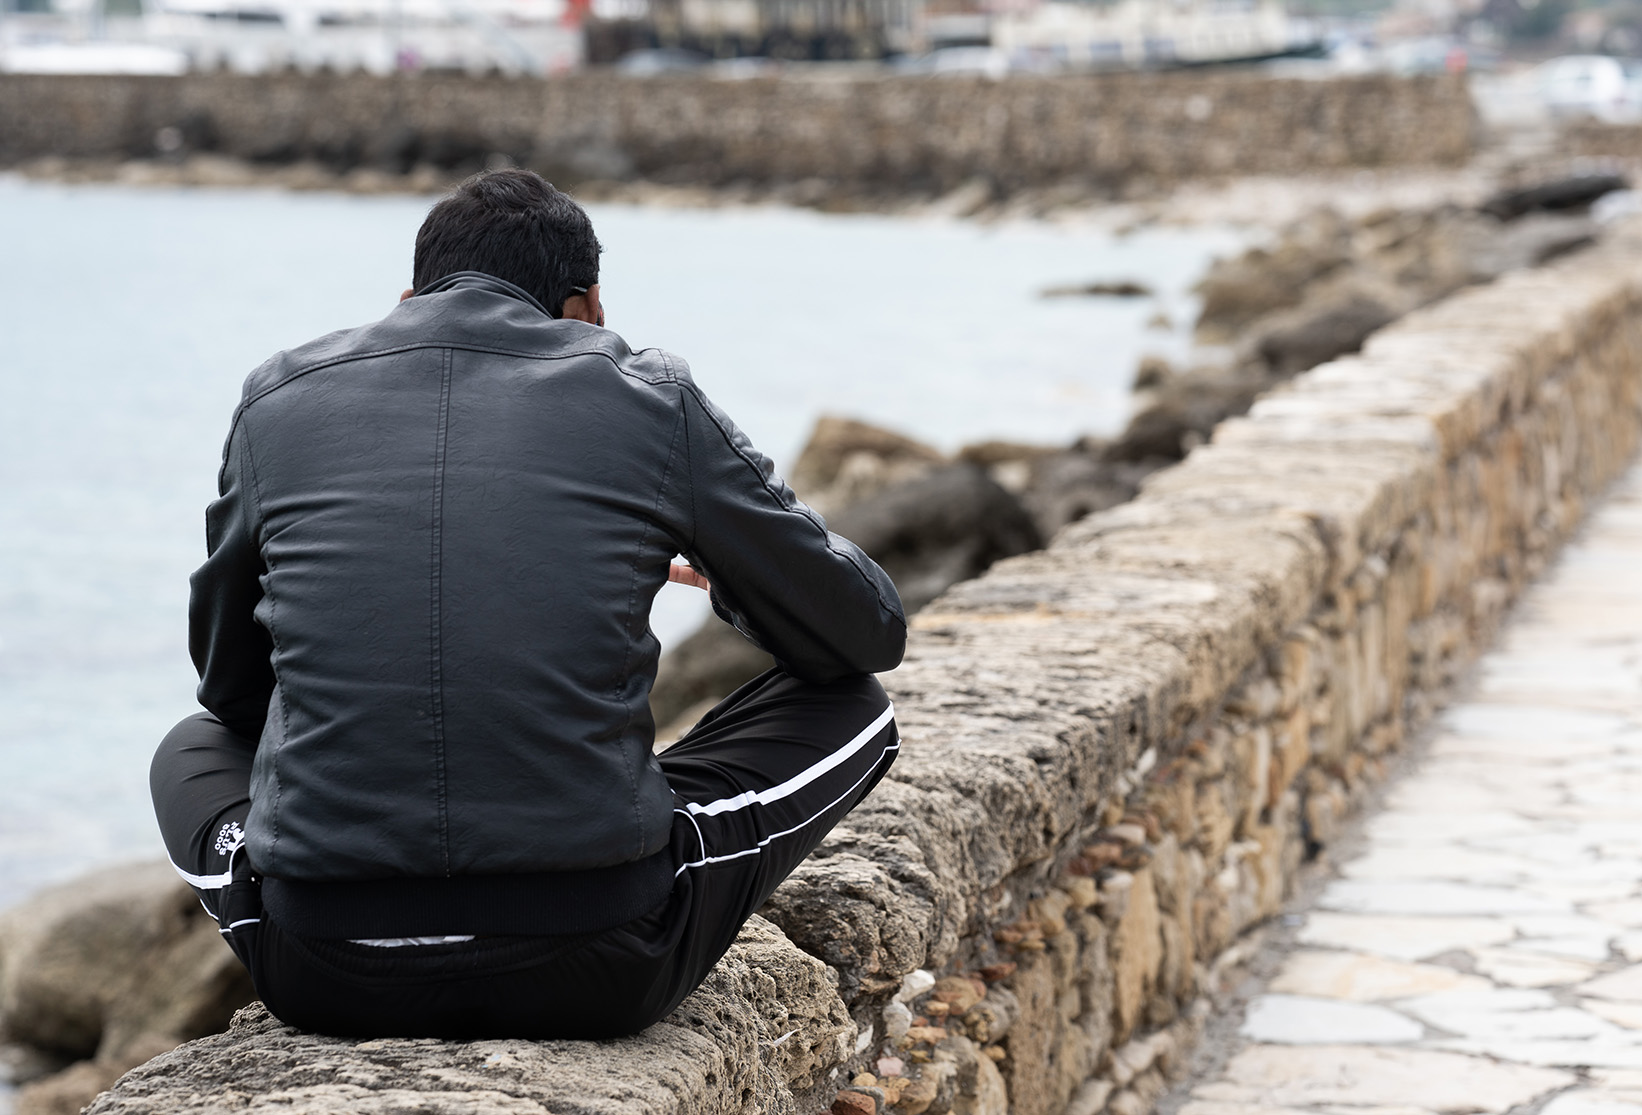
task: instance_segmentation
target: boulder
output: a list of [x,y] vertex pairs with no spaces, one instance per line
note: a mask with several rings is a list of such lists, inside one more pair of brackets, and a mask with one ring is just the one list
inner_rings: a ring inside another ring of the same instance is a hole
[[[997,559],[1039,548],[1042,540],[1037,527],[1020,502],[978,465],[963,463],[938,467],[916,478],[892,484],[830,516],[829,528],[857,543],[882,566],[896,584],[909,615],[952,584],[976,576]],[[662,738],[673,738],[687,726],[677,723],[686,712],[699,713],[705,703],[721,698],[774,663],[772,659],[715,616],[709,616],[702,627],[662,657],[650,704]]]
[[0,916],[0,1032],[6,1040],[76,1063],[24,1086],[17,1099],[17,1115],[77,1110],[123,1071],[184,1041],[224,1029],[234,1011],[254,998],[249,978],[220,937],[216,925],[166,862],[149,862],[104,869],[45,891]]
[[1133,416],[1123,433],[1108,446],[1103,454],[1106,461],[1141,465],[1151,462],[1169,462],[1182,459],[1194,446],[1206,440],[1216,425],[1225,418],[1245,413],[1258,395],[1270,385],[1270,381],[1260,368],[1204,367],[1177,374],[1156,390],[1153,401]]
[[977,465],[962,463],[938,468],[921,477],[886,488],[845,508],[829,521],[830,528],[860,545],[893,578],[908,613],[915,612],[952,584],[978,575],[996,560],[1041,547],[1042,537],[1020,502]]
[[912,479],[947,461],[940,451],[898,433],[857,420],[822,415],[786,479],[805,502],[825,516],[893,484]]
[[1543,182],[1527,187],[1499,191],[1480,206],[1481,211],[1504,221],[1509,221],[1533,212],[1583,210],[1608,193],[1628,188],[1628,180],[1621,174],[1599,173],[1572,176]]
[[1557,257],[1595,243],[1600,227],[1587,217],[1535,213],[1496,227],[1486,234],[1474,238],[1467,255],[1468,279],[1477,283],[1491,281],[1508,272],[1542,265]]
[[1219,343],[1235,339],[1259,319],[1271,313],[1298,305],[1312,285],[1352,264],[1352,226],[1343,216],[1326,208],[1308,215],[1288,228],[1273,246],[1254,248],[1237,257],[1215,261],[1196,289],[1203,300],[1195,329],[1200,342]]
[[663,655],[650,696],[651,711],[658,729],[657,740],[671,742],[683,734],[706,709],[750,679],[774,665],[774,660],[714,614],[709,615],[698,629]]
[[1359,293],[1351,293],[1337,302],[1305,307],[1295,312],[1289,320],[1272,324],[1254,343],[1254,349],[1270,376],[1277,380],[1286,379],[1339,356],[1359,351],[1369,335],[1399,317],[1399,311],[1379,299]]
[[1019,496],[1035,523],[1039,533],[1046,541],[1065,525],[1134,498],[1144,477],[1168,461],[1162,457],[1139,461],[1106,459],[1099,446],[1094,453],[1076,446],[1070,449],[1038,457],[1032,461],[1028,483]]

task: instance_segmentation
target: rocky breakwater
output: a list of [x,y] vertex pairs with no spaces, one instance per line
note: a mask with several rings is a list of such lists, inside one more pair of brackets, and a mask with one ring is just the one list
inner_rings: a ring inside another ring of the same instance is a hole
[[1166,1084],[1246,930],[1277,910],[1300,862],[1330,842],[1340,821],[1488,636],[1503,609],[1632,454],[1642,423],[1642,232],[1623,229],[1598,246],[1423,307],[1371,337],[1360,354],[1324,364],[1263,398],[1126,503],[1067,526],[1046,549],[1005,559],[936,599],[916,617],[908,661],[887,678],[903,731],[903,756],[887,780],[782,887],[700,993],[647,1033],[615,1043],[342,1041],[295,1034],[252,1008],[226,1034],[195,1041],[131,1071],[89,1109],[93,1114],[226,1111],[745,1112],[930,1115],[1142,1115]]
[[1285,80],[1254,74],[1175,73],[1013,78],[925,77],[826,69],[737,82],[696,75],[636,79],[593,71],[539,80],[474,79],[454,76],[193,75],[171,78],[0,75],[0,166],[42,159],[150,161],[156,172],[197,160],[196,180],[239,181],[233,166],[308,164],[331,175],[368,171],[392,180],[422,169],[459,174],[500,158],[540,170],[562,184],[643,180],[674,185],[771,190],[793,201],[851,206],[971,188],[971,203],[1028,190],[1066,191],[1072,199],[1207,176],[1462,163],[1473,153],[1473,112],[1462,80],[1368,75],[1329,81]]

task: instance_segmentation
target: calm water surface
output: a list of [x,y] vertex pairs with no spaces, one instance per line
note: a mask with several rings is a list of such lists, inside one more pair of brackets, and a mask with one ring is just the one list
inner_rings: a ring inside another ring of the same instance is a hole
[[[429,199],[53,186],[0,179],[0,907],[96,863],[161,853],[147,802],[146,762],[160,735],[194,707],[186,641],[187,575],[203,556],[202,508],[213,495],[221,442],[244,375],[273,351],[383,315],[408,281],[411,242]],[[637,347],[659,345],[686,356],[702,386],[780,463],[790,462],[818,413],[847,413],[903,430],[947,449],[989,436],[1053,443],[1117,429],[1126,416],[1127,388],[1138,355],[1181,343],[1145,326],[1158,308],[1185,322],[1193,310],[1187,291],[1211,255],[1237,246],[1231,232],[1148,232],[1120,239],[1094,229],[831,216],[781,210],[669,211],[599,206],[592,213],[606,251],[603,278],[610,323]],[[1055,283],[1134,277],[1152,284],[1158,300],[1041,300],[1036,291]],[[658,600],[652,622],[664,641],[688,631],[702,614],[700,596],[670,588]]]

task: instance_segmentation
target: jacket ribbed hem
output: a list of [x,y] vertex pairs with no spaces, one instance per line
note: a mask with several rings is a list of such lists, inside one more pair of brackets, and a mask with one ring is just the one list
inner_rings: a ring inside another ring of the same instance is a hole
[[266,913],[287,932],[325,940],[452,935],[554,935],[588,933],[610,928],[644,915],[663,903],[671,893],[675,871],[672,855],[665,851],[636,862],[583,871],[315,882],[263,877],[262,898]]

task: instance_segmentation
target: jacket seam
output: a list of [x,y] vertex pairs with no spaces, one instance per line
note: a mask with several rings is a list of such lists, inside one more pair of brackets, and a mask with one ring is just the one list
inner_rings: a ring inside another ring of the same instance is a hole
[[437,841],[445,876],[450,876],[449,831],[442,664],[442,521],[453,355],[452,349],[444,348],[442,357],[439,407],[434,451],[435,465],[430,524],[430,715],[433,736],[437,819]]
[[[511,356],[538,361],[569,360],[592,356],[604,358],[623,376],[655,387],[672,377],[650,378],[630,369],[614,356],[601,349],[588,349],[556,354],[491,346],[434,342],[419,342],[344,355],[293,370],[274,382],[256,389],[246,396],[240,406],[241,411],[267,395],[308,374],[354,362],[420,350],[463,351]],[[660,350],[639,350],[643,352]]]
[[[640,561],[653,524],[660,514],[677,450],[680,421],[676,421],[669,449],[669,455],[658,486],[650,517],[645,523],[634,551],[631,566],[627,621],[624,627],[629,633],[624,646],[623,658],[614,693],[619,694],[626,685],[632,655],[633,641],[631,635],[633,617],[637,604]],[[645,821],[637,774],[625,741],[634,717],[633,702],[629,699],[622,702],[626,716],[619,737],[623,742],[620,750],[631,790],[633,814],[636,822],[637,858],[644,855]]]
[[[283,786],[278,767],[280,753],[289,736],[289,715],[287,695],[276,673],[274,681],[280,708],[280,728],[279,739],[271,750],[270,761],[274,798],[270,811],[270,834],[269,857],[275,859],[279,837],[279,811]],[[244,458],[250,481],[251,495],[256,507],[254,519],[248,525],[248,540],[258,551],[262,550],[258,525],[264,520],[260,483],[256,468],[248,423],[241,423],[237,415],[231,429],[230,440],[236,432],[242,437]],[[263,564],[269,575],[267,585],[263,587],[263,596],[268,602],[268,619],[267,628],[276,660],[283,654],[276,621],[277,599],[272,589],[274,568],[271,558],[263,554]],[[247,512],[242,505],[242,519]]]
[[[702,394],[693,384],[684,384],[685,390],[695,397],[698,405],[719,432],[728,447],[758,476],[760,484],[780,509],[804,519],[820,532],[824,546],[830,552],[847,561],[873,593],[881,609],[906,627],[905,617],[899,610],[889,605],[876,581],[865,571],[853,555],[834,546],[829,531],[813,514],[806,514],[789,504],[772,485],[763,469],[737,445],[706,403]],[[695,524],[692,519],[692,545]]]

